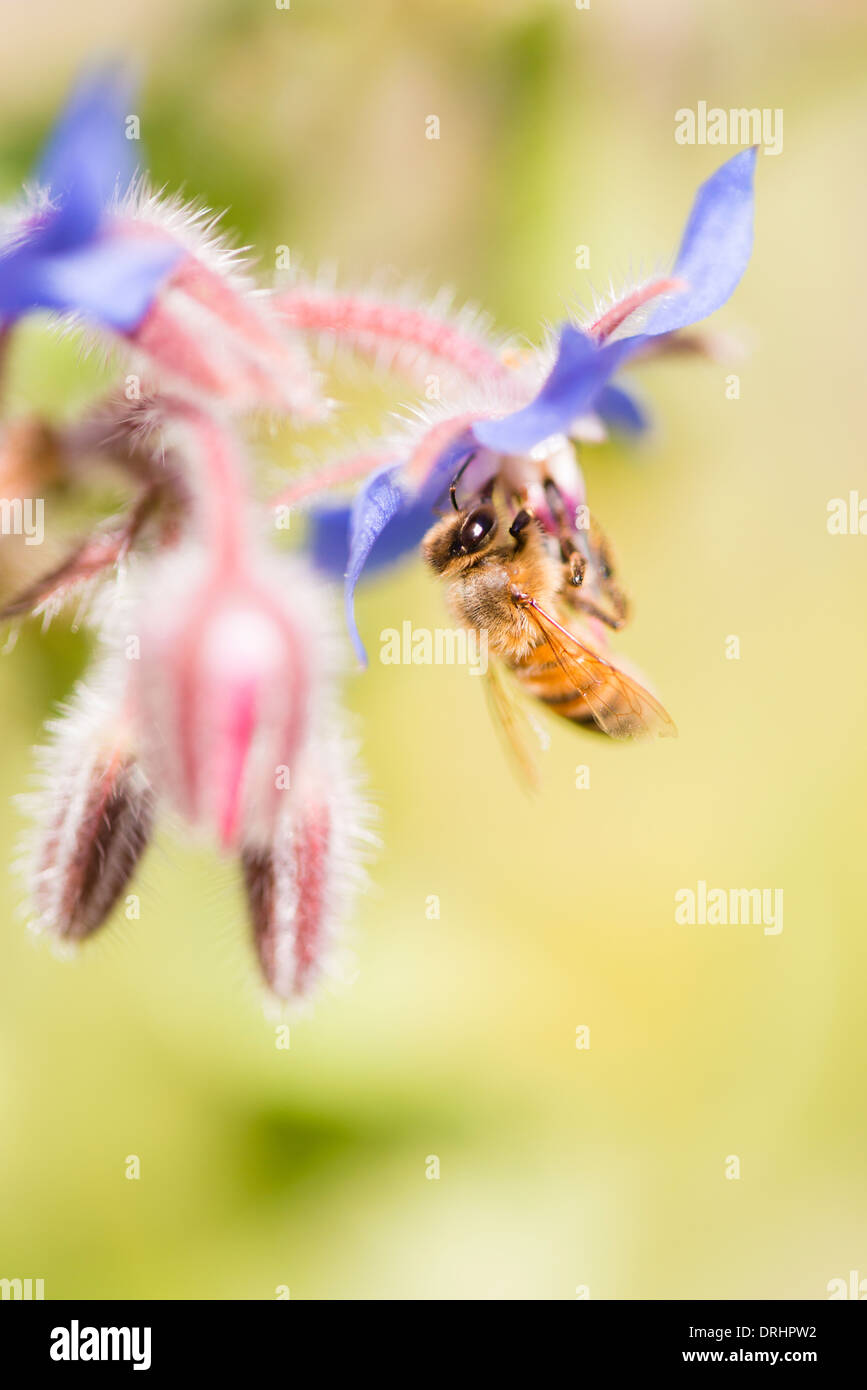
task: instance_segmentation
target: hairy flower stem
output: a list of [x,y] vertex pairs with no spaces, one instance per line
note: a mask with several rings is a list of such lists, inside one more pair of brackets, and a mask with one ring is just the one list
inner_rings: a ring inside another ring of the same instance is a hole
[[481,378],[498,380],[508,376],[508,368],[486,344],[435,314],[411,306],[350,294],[329,294],[314,288],[297,288],[274,297],[273,306],[287,324],[303,332],[326,333],[363,351],[374,353],[390,345],[397,350],[410,349],[440,361],[470,380]]
[[231,437],[216,418],[189,402],[173,398],[166,403],[169,417],[189,427],[193,440],[197,469],[192,481],[194,506],[198,508],[201,528],[214,575],[223,581],[236,578],[240,572],[246,544],[245,519],[249,500],[243,474]]
[[327,489],[363,479],[396,458],[392,452],[382,451],[367,451],[346,457],[295,480],[272,499],[270,504],[273,509],[293,506],[309,496],[314,496]]

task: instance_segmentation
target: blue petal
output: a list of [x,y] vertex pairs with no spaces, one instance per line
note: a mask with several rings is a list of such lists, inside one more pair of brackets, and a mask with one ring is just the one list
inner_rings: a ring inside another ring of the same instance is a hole
[[601,417],[605,423],[614,429],[630,433],[640,433],[648,428],[649,418],[643,407],[635,397],[621,387],[611,384],[603,387],[594,400],[593,407],[595,413]]
[[132,91],[128,77],[111,71],[91,75],[77,87],[50,137],[37,170],[37,178],[49,188],[53,199],[59,203],[59,212],[50,225],[44,249],[56,250],[83,243],[96,231],[104,209],[116,186],[123,192],[136,169],[132,142],[125,137],[125,122],[130,110]]
[[405,504],[405,494],[397,481],[402,465],[389,465],[372,476],[357,495],[352,504],[349,522],[349,550],[345,580],[345,612],[352,642],[362,664],[367,665],[366,653],[357,628],[354,612],[354,595],[356,586],[376,540]]
[[599,348],[590,337],[570,324],[562,329],[557,361],[537,397],[525,407],[499,420],[476,422],[472,432],[479,442],[500,452],[515,454],[524,453],[552,435],[566,433],[577,419],[591,408],[598,393],[623,362],[645,342],[644,337],[634,337],[620,340]]
[[351,510],[349,505],[321,505],[311,509],[308,516],[306,543],[312,563],[323,574],[335,579],[343,579],[346,573],[349,553],[349,529]]
[[741,278],[749,261],[753,244],[754,176],[757,150],[752,148],[740,152],[724,164],[700,187],[689,217],[673,272],[687,282],[688,288],[660,305],[651,315],[643,331],[650,336],[671,332],[706,318],[728,300]]
[[[349,512],[346,536],[348,549],[345,577],[345,598],[346,618],[353,644],[362,664],[366,664],[366,655],[354,617],[354,595],[358,581],[369,564],[376,568],[394,561],[416,547],[431,524],[433,509],[442,498],[463,461],[474,453],[475,443],[471,430],[465,430],[440,455],[416,492],[410,491],[403,463],[390,464],[370,477],[354,500]],[[328,509],[320,519],[326,526],[317,539],[315,520],[313,539],[314,553],[318,550],[331,573],[338,557],[342,522],[339,509]]]
[[[349,532],[352,508],[348,505],[318,506],[310,511],[307,538],[307,544],[312,562],[319,571],[333,579],[345,578],[349,561]],[[421,501],[407,502],[392,518],[377,537],[364,564],[364,573],[369,574],[393,564],[415,549],[432,523],[432,508],[425,496]]]
[[133,329],[143,318],[167,274],[184,253],[175,243],[150,241],[118,235],[97,241],[81,249],[46,256],[28,243],[0,260],[0,318],[14,318],[30,310],[41,309],[57,312],[77,312],[123,332]]

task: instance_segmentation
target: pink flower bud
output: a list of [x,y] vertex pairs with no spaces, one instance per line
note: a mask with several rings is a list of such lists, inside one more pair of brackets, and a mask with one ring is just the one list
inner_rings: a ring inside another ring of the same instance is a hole
[[261,971],[272,993],[282,1001],[308,999],[323,978],[340,975],[337,950],[343,922],[353,898],[367,882],[363,864],[377,840],[368,827],[373,813],[359,794],[353,766],[354,751],[341,741],[331,741],[304,769],[288,795],[271,844],[243,847],[242,865],[256,949]]
[[55,735],[53,745],[40,751],[42,794],[27,798],[38,822],[31,838],[26,866],[32,900],[34,927],[67,940],[81,940],[97,930],[110,914],[132,876],[151,835],[155,798],[131,750],[128,730],[115,704],[101,691],[80,686],[72,707],[49,727]]
[[247,839],[270,838],[280,802],[306,740],[328,662],[328,618],[305,570],[287,562],[257,573],[239,567],[226,575],[212,570],[198,555],[182,553],[150,572],[140,612],[140,656],[133,682],[134,711],[144,745],[144,762],[152,778],[191,823],[214,830],[224,848],[234,846],[242,833]]

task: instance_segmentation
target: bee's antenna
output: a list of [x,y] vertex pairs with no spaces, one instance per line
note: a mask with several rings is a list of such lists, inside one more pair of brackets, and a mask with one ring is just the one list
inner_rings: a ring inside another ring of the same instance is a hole
[[449,488],[449,493],[450,499],[455,511],[460,511],[456,496],[456,489],[457,485],[467,468],[477,455],[477,451],[472,451],[464,461],[454,478]]

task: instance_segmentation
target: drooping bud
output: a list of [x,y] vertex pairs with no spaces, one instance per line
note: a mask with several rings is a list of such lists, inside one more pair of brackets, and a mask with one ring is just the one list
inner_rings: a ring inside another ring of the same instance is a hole
[[224,848],[236,846],[241,836],[258,840],[271,837],[279,805],[306,741],[329,663],[328,616],[305,568],[286,561],[257,569],[251,563],[226,575],[213,571],[206,558],[185,550],[148,572],[139,614],[140,656],[133,677],[134,712],[144,746],[144,766],[153,780],[191,823],[213,830]]
[[36,814],[37,826],[31,834],[26,867],[32,903],[34,928],[68,941],[78,941],[92,934],[105,922],[127,886],[150,839],[154,812],[154,794],[134,756],[124,718],[99,689],[80,686],[65,716],[49,725],[54,743],[40,751],[41,792],[25,799]]
[[309,999],[323,979],[339,975],[338,950],[342,927],[353,899],[366,883],[364,864],[377,842],[369,827],[374,814],[360,794],[354,767],[354,751],[345,742],[332,739],[315,760],[309,760],[297,785],[289,790],[270,845],[246,845],[242,851],[242,867],[257,956],[262,974],[271,992],[283,1002]]

